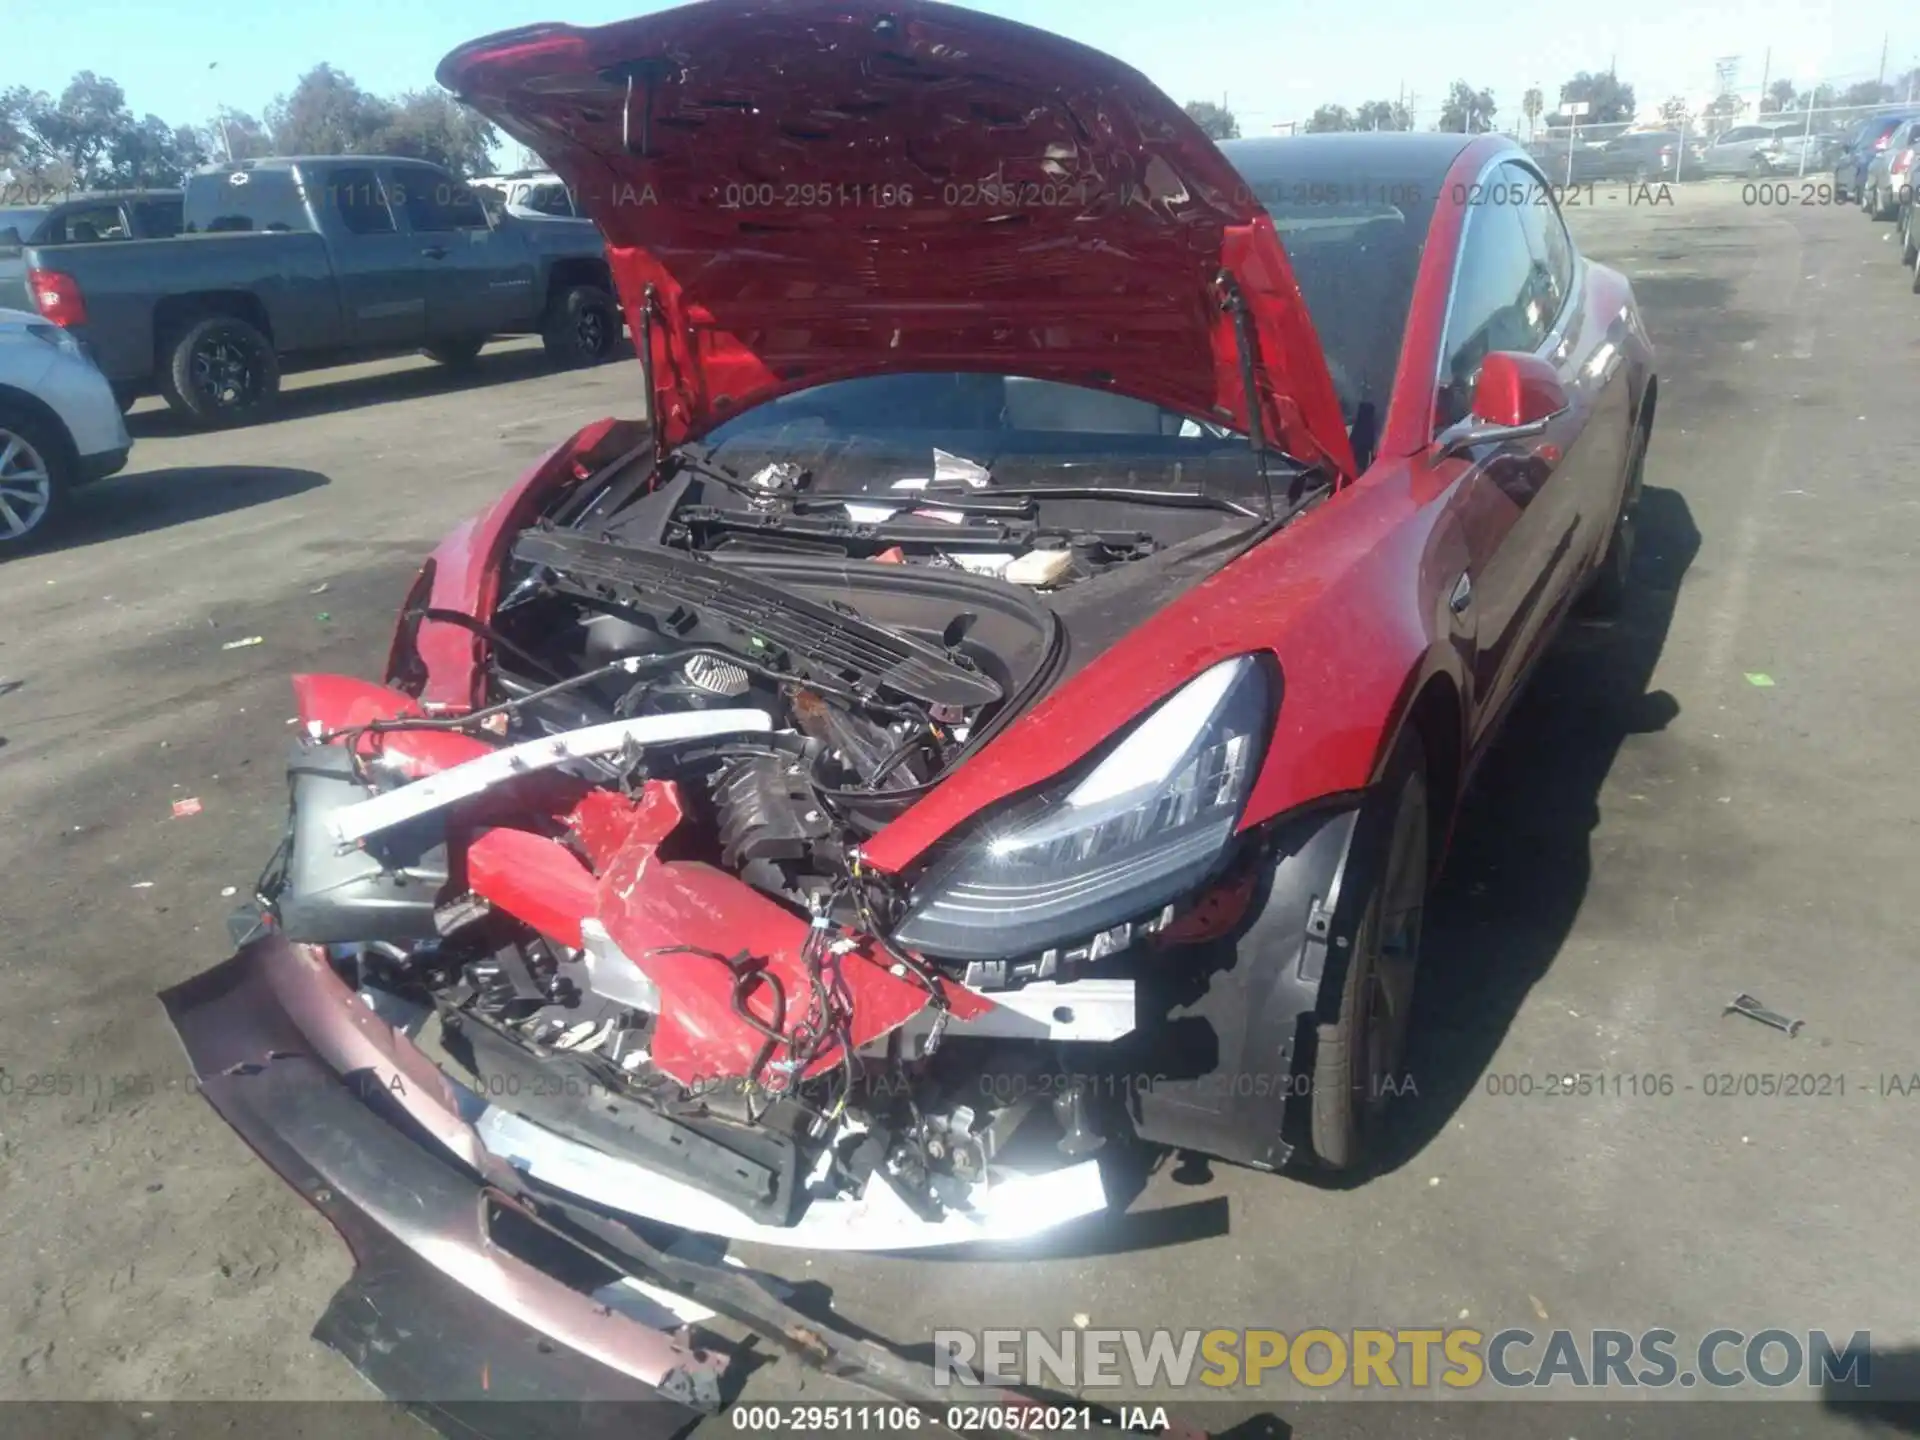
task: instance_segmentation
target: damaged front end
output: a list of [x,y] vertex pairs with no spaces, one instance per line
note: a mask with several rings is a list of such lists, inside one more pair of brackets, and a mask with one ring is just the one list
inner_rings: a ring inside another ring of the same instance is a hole
[[[732,548],[693,479],[722,494],[739,478],[698,456],[678,469],[633,457],[628,499],[612,500],[624,476],[601,472],[505,541],[497,603],[483,619],[416,603],[403,618],[390,685],[300,675],[288,832],[260,888],[260,927],[313,953],[464,1095],[477,1142],[527,1176],[615,1212],[713,1235],[807,1248],[890,1250],[1029,1236],[1107,1207],[1095,1151],[1126,1119],[1089,1081],[1136,1025],[1135,972],[1143,945],[1176,923],[1223,866],[1270,727],[1275,687],[1261,661],[1245,656],[1205,671],[1055,785],[1015,796],[900,876],[870,862],[869,842],[1028,709],[1128,608],[1122,598],[1222,564],[1257,526],[1228,511],[1185,516],[1185,544],[1136,531],[1122,560],[1115,535],[1074,530],[1045,589],[1006,580],[1021,556],[998,556],[994,573],[952,561],[977,537],[947,519],[870,524],[839,558],[764,547]],[[486,642],[482,703],[452,711],[419,701],[421,624],[462,625]],[[745,522],[777,513],[751,504],[727,511]],[[590,529],[569,517],[586,500],[599,510]]]

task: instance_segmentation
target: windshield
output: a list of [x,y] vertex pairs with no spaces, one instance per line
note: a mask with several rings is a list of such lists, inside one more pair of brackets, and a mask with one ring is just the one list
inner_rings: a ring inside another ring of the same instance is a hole
[[1004,374],[911,372],[859,378],[812,387],[758,406],[713,430],[705,440],[726,463],[743,467],[762,452],[812,468],[817,489],[856,488],[878,465],[906,478],[934,476],[934,451],[947,452],[946,473],[960,475],[971,463],[1004,479],[1037,463],[1057,474],[1062,463],[1082,460],[1110,471],[1121,461],[1120,477],[1136,484],[1181,484],[1188,466],[1220,462],[1228,471],[1255,473],[1246,437],[1217,424],[1104,390]]

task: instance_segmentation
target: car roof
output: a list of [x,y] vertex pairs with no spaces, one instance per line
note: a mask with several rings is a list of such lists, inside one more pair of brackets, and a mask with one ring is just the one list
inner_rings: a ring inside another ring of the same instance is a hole
[[1278,182],[1314,184],[1363,180],[1419,186],[1436,193],[1455,160],[1478,136],[1449,132],[1345,132],[1238,139],[1221,142],[1218,148],[1253,187]]

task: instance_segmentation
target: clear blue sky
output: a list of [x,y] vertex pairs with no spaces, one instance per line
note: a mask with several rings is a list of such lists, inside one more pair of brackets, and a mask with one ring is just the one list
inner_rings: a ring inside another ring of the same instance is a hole
[[[1523,89],[1539,82],[1552,102],[1561,81],[1580,69],[1604,69],[1612,59],[1647,111],[1670,94],[1709,94],[1715,58],[1738,54],[1742,88],[1757,88],[1769,47],[1772,77],[1799,81],[1872,79],[1879,67],[1883,35],[1890,34],[1889,78],[1920,62],[1920,24],[1892,0],[1742,0],[1591,0],[1527,5],[1491,0],[1435,4],[1432,0],[1186,0],[982,0],[978,7],[1048,28],[1109,51],[1141,69],[1178,100],[1228,98],[1248,134],[1311,113],[1314,106],[1416,94],[1418,123],[1430,123],[1448,83],[1457,77],[1494,90],[1502,128],[1514,121]],[[206,0],[13,0],[0,30],[0,87],[21,83],[57,93],[74,72],[87,67],[122,84],[136,116],[152,111],[172,123],[203,123],[221,104],[256,113],[309,67],[326,60],[379,94],[430,85],[437,60],[458,43],[495,30],[546,20],[598,24],[662,6],[635,0],[271,0],[264,4]]]

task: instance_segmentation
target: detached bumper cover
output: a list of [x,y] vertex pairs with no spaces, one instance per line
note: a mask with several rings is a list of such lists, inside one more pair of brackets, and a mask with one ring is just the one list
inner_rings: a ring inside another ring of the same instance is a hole
[[[508,1253],[487,1234],[487,1182],[428,1142],[423,1126],[442,1097],[400,1072],[376,1065],[316,989],[306,953],[270,937],[161,997],[210,1103],[267,1163],[334,1224],[355,1255],[356,1269],[317,1324],[314,1337],[340,1352],[383,1394],[426,1411],[454,1413],[473,1436],[545,1434],[671,1436],[717,1407],[723,1358],[707,1355]],[[370,1028],[387,1029],[369,1011]]]
[[[515,1437],[641,1440],[678,1434],[721,1405],[729,1355],[695,1348],[688,1325],[719,1313],[751,1330],[774,1348],[884,1398],[932,1407],[951,1403],[956,1393],[884,1345],[786,1303],[789,1287],[775,1277],[688,1252],[676,1236],[611,1215],[589,1198],[560,1192],[487,1149],[477,1124],[493,1111],[453,1082],[346,986],[319,952],[270,934],[160,997],[187,1051],[204,1096],[267,1163],[334,1224],[355,1255],[356,1269],[313,1331],[379,1390],[462,1440]],[[1062,1398],[981,1387],[966,1398],[1019,1407]]]

